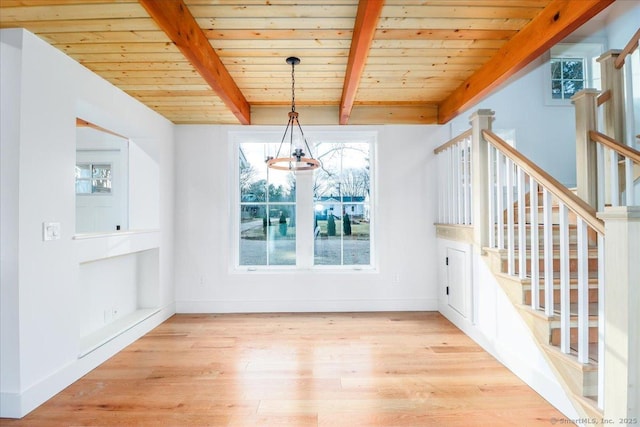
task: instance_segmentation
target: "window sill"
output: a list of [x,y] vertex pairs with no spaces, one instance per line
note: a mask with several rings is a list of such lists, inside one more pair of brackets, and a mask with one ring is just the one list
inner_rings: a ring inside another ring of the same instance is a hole
[[232,269],[232,274],[265,274],[269,275],[276,274],[366,274],[379,273],[375,267],[367,265],[368,266],[317,266],[306,268],[297,268],[294,266],[280,266],[268,267],[264,266],[248,267],[239,266]]

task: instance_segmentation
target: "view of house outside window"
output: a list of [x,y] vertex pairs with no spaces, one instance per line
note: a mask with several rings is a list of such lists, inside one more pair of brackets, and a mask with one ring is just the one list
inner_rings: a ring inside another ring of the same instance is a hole
[[[243,266],[296,266],[301,256],[296,249],[297,233],[304,233],[301,238],[308,239],[314,248],[313,259],[306,263],[318,266],[366,266],[371,264],[371,191],[370,142],[318,142],[312,149],[314,157],[320,161],[321,167],[313,172],[312,179],[304,189],[298,187],[295,173],[268,169],[265,162],[266,155],[277,151],[278,144],[250,142],[243,142],[238,145],[239,163],[238,173],[239,203],[239,225],[238,265]],[[296,224],[300,215],[313,216],[313,227],[305,231],[299,230]],[[308,206],[296,202],[300,191],[313,192],[313,204]]]
[[322,167],[316,174],[314,182],[315,226],[314,265],[370,265],[370,186],[369,143],[318,144],[318,157],[321,161]]

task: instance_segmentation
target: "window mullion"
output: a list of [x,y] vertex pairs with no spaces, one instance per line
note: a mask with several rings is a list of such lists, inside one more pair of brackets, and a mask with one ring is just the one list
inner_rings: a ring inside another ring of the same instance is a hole
[[314,211],[313,188],[313,171],[298,171],[296,174],[296,266],[299,268],[312,268],[314,261]]

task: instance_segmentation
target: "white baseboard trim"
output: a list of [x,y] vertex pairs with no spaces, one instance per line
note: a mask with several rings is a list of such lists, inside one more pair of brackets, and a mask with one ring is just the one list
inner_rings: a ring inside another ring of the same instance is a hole
[[176,301],[176,313],[249,313],[294,312],[352,312],[375,311],[438,311],[438,300],[434,299],[371,299],[333,300],[208,300]]
[[83,357],[73,361],[31,387],[19,393],[0,392],[0,417],[7,418],[22,418],[30,412],[74,382],[163,322],[175,313],[175,305],[172,303],[159,311]]

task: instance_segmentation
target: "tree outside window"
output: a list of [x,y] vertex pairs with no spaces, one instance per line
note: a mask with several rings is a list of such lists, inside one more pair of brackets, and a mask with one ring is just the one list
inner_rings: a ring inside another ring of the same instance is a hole
[[279,171],[275,174],[267,168],[262,155],[265,151],[265,144],[253,143],[240,144],[239,186],[240,194],[240,228],[239,265],[259,266],[276,265],[296,265],[296,255],[295,201],[296,197],[295,178],[292,173]]
[[579,91],[585,88],[585,66],[583,58],[551,58],[551,86],[552,99],[569,99]]
[[369,160],[370,156],[368,143],[324,143],[317,146],[318,156],[322,166],[316,174],[314,185],[314,194],[316,234],[314,257],[314,265],[370,265],[370,227],[371,223],[370,210],[370,169]]

